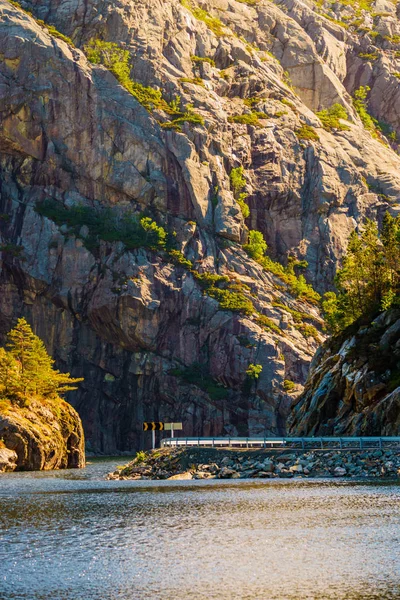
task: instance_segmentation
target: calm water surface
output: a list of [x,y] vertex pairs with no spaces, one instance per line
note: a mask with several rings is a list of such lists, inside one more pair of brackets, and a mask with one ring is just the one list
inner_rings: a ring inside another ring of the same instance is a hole
[[304,480],[257,481],[111,482],[102,479],[121,459],[113,462],[94,462],[83,471],[0,475],[0,600],[98,600],[175,599],[261,600],[324,599],[333,600],[400,599],[400,486],[395,484],[357,483]]

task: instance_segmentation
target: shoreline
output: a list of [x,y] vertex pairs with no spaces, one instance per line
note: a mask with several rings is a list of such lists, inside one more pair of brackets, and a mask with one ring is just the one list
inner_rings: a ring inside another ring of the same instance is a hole
[[110,480],[153,480],[230,479],[319,478],[380,479],[400,479],[400,452],[393,449],[343,450],[325,450],[261,449],[247,449],[175,448],[163,448],[137,454],[134,460],[108,474],[106,478]]

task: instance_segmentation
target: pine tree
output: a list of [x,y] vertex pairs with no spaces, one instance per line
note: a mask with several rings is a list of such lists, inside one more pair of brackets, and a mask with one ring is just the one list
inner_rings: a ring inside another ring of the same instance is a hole
[[53,368],[54,360],[49,356],[42,340],[34,334],[26,320],[22,318],[18,320],[16,327],[10,331],[7,337],[7,344],[8,352],[0,348],[0,395],[23,402],[31,396],[52,397],[76,389],[76,384],[84,380],[80,378],[72,378],[69,373],[63,373]]
[[361,317],[371,317],[378,312],[400,304],[400,218],[393,218],[388,212],[384,218],[381,235],[375,222],[366,219],[363,230],[359,233],[354,231],[350,236],[347,253],[342,262],[342,267],[337,273],[335,281],[338,292],[337,296],[333,293],[326,294],[323,303],[323,308],[328,323],[332,331],[337,331],[349,325]]
[[18,363],[11,354],[6,352],[3,348],[0,348],[0,397],[13,398],[20,392],[20,367]]

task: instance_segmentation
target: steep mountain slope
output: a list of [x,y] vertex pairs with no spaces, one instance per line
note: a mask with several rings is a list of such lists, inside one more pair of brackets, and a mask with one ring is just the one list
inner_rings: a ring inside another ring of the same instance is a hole
[[[130,53],[133,79],[160,88],[168,100],[180,95],[184,105],[193,103],[196,111],[205,118],[205,128],[184,128],[199,161],[208,163],[203,175],[220,188],[220,199],[215,212],[216,231],[239,240],[241,215],[235,211],[229,192],[228,172],[240,164],[246,168],[251,214],[247,224],[262,231],[275,255],[284,261],[290,251],[309,262],[309,275],[321,291],[331,284],[337,258],[341,255],[349,233],[363,217],[381,214],[389,203],[398,203],[400,191],[399,158],[364,130],[350,98],[360,85],[372,87],[370,106],[375,115],[399,132],[400,60],[396,48],[399,25],[394,4],[385,1],[385,15],[379,3],[368,2],[369,10],[361,9],[356,1],[353,6],[292,2],[274,4],[268,1],[217,0],[197,3],[177,0],[132,2],[128,0],[65,3],[48,0],[44,2],[23,2],[38,16],[55,25],[82,47],[92,36],[124,44]],[[341,103],[349,113],[348,131],[326,131],[312,110],[330,109],[334,103]],[[229,118],[253,112],[266,113],[256,126],[228,122]],[[294,133],[303,123],[315,128],[320,141],[299,140]],[[191,57],[209,58],[216,64],[195,61]],[[392,41],[383,39],[389,31]],[[359,55],[376,57],[371,61]]]
[[[25,314],[61,366],[85,378],[85,385],[70,397],[82,418],[91,449],[109,452],[132,449],[145,442],[139,428],[142,420],[183,419],[187,434],[250,433],[282,433],[292,399],[302,388],[312,356],[323,337],[317,308],[309,302],[309,297],[280,278],[250,259],[241,247],[247,233],[231,171],[242,166],[250,212],[246,226],[262,231],[273,254],[285,263],[289,256],[308,262],[307,276],[321,292],[329,287],[350,231],[367,216],[379,218],[388,207],[396,213],[400,196],[400,158],[381,134],[365,130],[349,96],[361,85],[371,85],[371,110],[396,129],[399,116],[386,100],[398,94],[399,80],[394,74],[400,63],[388,40],[382,41],[373,64],[357,56],[369,43],[368,33],[353,33],[319,14],[314,6],[297,3],[216,1],[197,4],[176,1],[22,2],[23,7],[72,38],[81,50],[94,37],[118,43],[129,51],[133,81],[162,90],[164,102],[148,111],[103,67],[90,64],[82,51],[59,39],[56,33],[5,0],[0,0],[0,147],[1,151],[0,208],[0,330],[5,334],[15,317]],[[175,252],[145,242],[134,250],[110,233],[94,238],[94,217],[119,224],[128,211],[144,212],[175,236]],[[347,109],[348,119],[324,126],[313,110],[329,109],[337,102]],[[177,131],[165,102],[177,105],[184,117]],[[379,17],[395,37],[398,21],[392,8],[388,17]],[[251,378],[250,364],[263,366],[259,378]],[[89,207],[80,221],[74,206]],[[228,280],[211,280],[208,274],[226,276]],[[385,103],[377,97],[384,90]]]
[[380,315],[368,326],[353,326],[339,336],[328,341],[318,351],[313,361],[305,391],[294,407],[290,419],[290,427],[293,434],[302,435],[400,435],[400,311],[392,309]]

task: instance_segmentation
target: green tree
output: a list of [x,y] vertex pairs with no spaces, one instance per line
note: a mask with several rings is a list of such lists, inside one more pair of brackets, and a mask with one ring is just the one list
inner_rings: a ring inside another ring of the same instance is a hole
[[0,348],[0,398],[4,397],[8,398],[13,397],[19,392],[20,371],[20,366],[18,363],[10,353],[6,352],[4,348]]
[[256,364],[250,363],[246,371],[246,373],[250,379],[254,379],[254,380],[258,379],[263,369],[262,365],[258,364]]
[[54,360],[49,356],[43,343],[34,333],[25,319],[21,318],[17,322],[16,327],[11,330],[7,337],[7,351],[0,348],[0,393],[10,399],[25,402],[30,396],[53,397],[68,391],[76,389],[76,384],[84,380],[80,378],[72,378],[69,373],[62,373],[54,368]]
[[249,255],[249,256],[255,260],[259,260],[263,258],[266,252],[267,248],[267,244],[265,241],[262,233],[256,230],[249,230],[249,236],[248,243],[243,246],[245,250]]
[[246,180],[244,177],[244,170],[243,166],[231,169],[230,176],[230,181],[232,190],[236,196],[238,194],[245,188],[246,184]]
[[360,86],[354,93],[353,103],[354,107],[360,118],[365,128],[370,131],[373,137],[378,137],[376,126],[377,122],[368,112],[368,104],[367,99],[370,88],[369,86]]
[[243,166],[241,166],[231,170],[230,175],[230,180],[231,188],[233,192],[234,196],[240,207],[244,220],[250,216],[250,210],[248,205],[245,201],[248,196],[248,194],[242,190],[246,187],[246,180],[244,176],[245,172]]
[[400,266],[400,223],[399,218],[395,218],[390,215],[390,213],[386,212],[383,222],[381,236],[381,238],[384,250],[385,261],[388,272],[389,285],[392,290],[396,290],[399,288]]
[[381,310],[385,310],[399,303],[400,271],[400,220],[387,213],[384,218],[382,229],[380,235],[376,223],[367,219],[360,234],[354,231],[350,236],[347,252],[342,262],[342,268],[338,270],[335,281],[338,292],[337,296],[333,293],[325,294],[322,304],[326,319],[332,331],[337,331],[344,328],[363,316],[370,317]]
[[24,318],[18,319],[16,327],[9,332],[7,336],[7,346],[11,355],[19,364],[21,373],[23,374],[35,369],[35,362],[34,347],[36,338],[31,328]]
[[347,253],[343,260],[343,267],[338,272],[335,281],[341,297],[341,303],[346,313],[350,313],[352,322],[362,315],[371,313],[379,307],[383,296],[388,287],[388,276],[382,243],[379,238],[377,225],[372,220],[367,220],[363,230],[359,235],[354,231],[350,236]]

